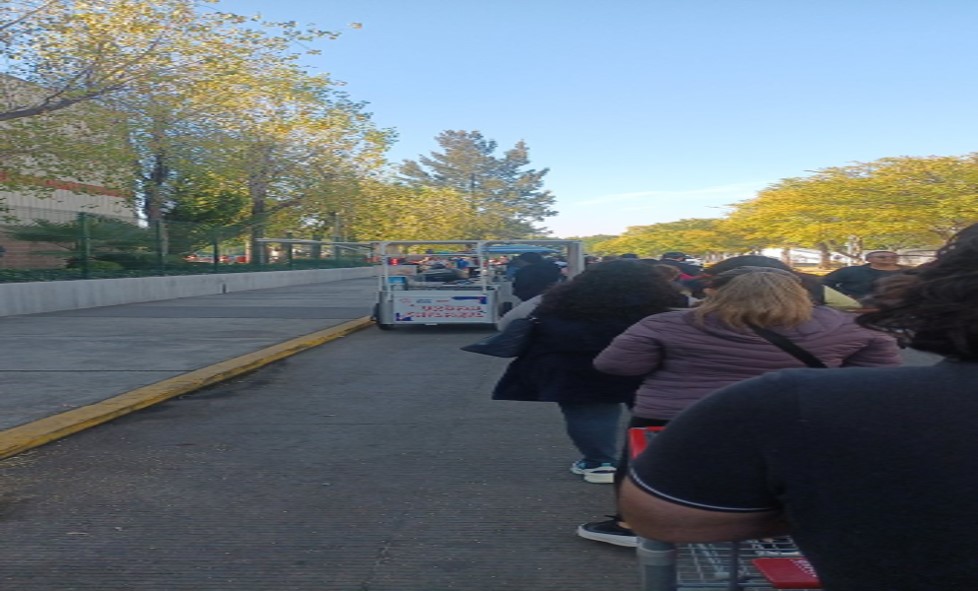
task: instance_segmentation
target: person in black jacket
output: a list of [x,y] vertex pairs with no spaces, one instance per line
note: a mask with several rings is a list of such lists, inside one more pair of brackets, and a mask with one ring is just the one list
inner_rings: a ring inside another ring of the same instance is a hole
[[679,293],[650,266],[637,261],[617,260],[593,264],[571,281],[559,285],[544,293],[533,314],[538,320],[532,341],[527,351],[510,364],[494,389],[493,398],[499,400],[543,401],[558,403],[564,416],[567,433],[583,457],[572,464],[571,471],[594,483],[612,483],[620,449],[619,438],[623,404],[631,404],[641,378],[612,376],[598,372],[592,366],[592,359],[616,336],[633,323],[649,315],[666,311],[678,304]]
[[546,260],[537,252],[522,253],[517,259],[529,263],[519,268],[515,274],[513,284],[513,294],[521,300],[526,301],[544,292],[558,283],[563,277],[560,267],[554,263]]
[[823,278],[823,283],[827,286],[858,300],[862,300],[871,294],[875,283],[880,279],[900,274],[904,272],[907,268],[899,264],[899,254],[889,251],[875,251],[865,254],[866,264],[862,265],[843,267],[826,274]]
[[702,271],[702,267],[686,262],[688,258],[686,254],[678,251],[671,251],[663,254],[659,262],[660,264],[664,264],[676,267],[684,277],[681,279],[689,279],[699,275]]

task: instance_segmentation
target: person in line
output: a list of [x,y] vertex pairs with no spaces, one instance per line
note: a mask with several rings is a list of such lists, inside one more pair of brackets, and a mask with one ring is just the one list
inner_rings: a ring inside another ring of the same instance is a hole
[[702,298],[702,291],[712,277],[729,270],[743,266],[769,267],[788,271],[796,274],[816,305],[827,305],[834,308],[844,310],[851,310],[860,308],[861,304],[856,300],[824,284],[821,278],[815,275],[800,272],[778,259],[761,255],[741,255],[725,259],[703,270],[702,274],[698,277],[685,283],[694,295],[699,293]]
[[[571,466],[571,471],[591,483],[611,483],[617,464],[623,405],[630,405],[641,378],[613,376],[599,372],[592,367],[592,360],[613,338],[639,319],[668,310],[676,301],[676,291],[649,266],[635,261],[620,260],[593,264],[577,276],[545,293],[532,313],[538,320],[528,351],[510,363],[494,389],[493,399],[500,400],[544,401],[557,403],[563,415],[567,433],[581,455]],[[509,313],[500,323],[511,321]]]
[[978,223],[962,230],[938,252],[936,261],[881,283],[875,310],[860,316],[857,322],[872,329],[909,335],[911,347],[946,357],[933,366],[778,371],[728,387],[688,410],[658,436],[632,466],[631,479],[622,489],[622,508],[632,527],[642,536],[676,543],[747,539],[790,534],[811,563],[827,591],[973,589],[978,585],[978,540],[973,517],[978,514],[978,444],[974,424],[978,404]]
[[553,262],[546,260],[539,253],[529,252],[520,255],[518,259],[526,263],[515,272],[513,283],[513,295],[523,301],[528,300],[548,290],[562,280],[564,276],[560,267]]
[[898,263],[900,257],[897,253],[889,251],[876,251],[865,254],[866,264],[862,265],[843,267],[826,274],[823,278],[823,284],[857,300],[863,300],[872,292],[874,283],[882,278],[902,273],[907,269]]
[[[898,365],[901,361],[900,349],[892,337],[857,326],[853,315],[822,306],[813,306],[810,296],[794,273],[769,267],[740,267],[716,275],[706,291],[707,298],[696,308],[660,314],[643,319],[618,336],[594,359],[594,366],[600,371],[619,376],[645,376],[637,394],[630,427],[662,426],[711,393],[731,384],[781,368],[805,367],[805,363],[760,335],[755,329],[768,329],[786,337],[830,367],[851,366],[873,367]],[[587,539],[631,547],[638,544],[628,522],[615,515],[609,520],[582,524],[577,535]],[[627,454],[623,454],[618,465],[627,464]]]
[[687,254],[677,251],[671,251],[663,254],[659,263],[673,266],[680,270],[681,278],[685,280],[698,276],[702,271],[702,267],[686,262],[687,258]]
[[544,261],[543,256],[539,253],[530,251],[522,253],[514,257],[510,257],[506,264],[506,269],[504,275],[505,279],[512,281],[519,270],[531,264],[539,263]]
[[692,292],[680,279],[681,273],[678,268],[670,265],[665,265],[654,259],[640,259],[645,264],[651,264],[655,270],[668,280],[673,287],[681,294],[684,299],[684,305],[676,307],[687,308],[692,307],[699,302],[699,298],[693,297]]

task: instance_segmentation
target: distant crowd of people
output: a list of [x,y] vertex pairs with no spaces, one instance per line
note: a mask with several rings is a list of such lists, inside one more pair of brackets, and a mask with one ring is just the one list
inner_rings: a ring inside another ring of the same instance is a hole
[[[822,277],[798,272],[778,259],[755,255],[733,257],[702,268],[680,252],[666,252],[657,260],[629,254],[589,263],[581,274],[562,282],[560,267],[538,256],[529,256],[513,269],[514,293],[523,301],[499,321],[500,330],[519,317],[534,317],[534,335],[526,351],[510,363],[492,393],[495,399],[555,402],[560,409],[568,437],[579,454],[569,469],[588,483],[614,483],[615,508],[607,520],[584,523],[576,531],[581,538],[628,547],[637,546],[637,534],[667,541],[713,541],[791,536],[816,569],[826,589],[947,589],[978,585],[977,539],[971,519],[978,511],[976,463],[978,438],[971,436],[971,417],[978,405],[978,223],[957,234],[930,263],[914,267],[900,265],[897,252],[869,252],[863,265],[841,268]],[[626,412],[629,427],[665,427],[640,457],[631,462],[620,429]],[[901,344],[947,357],[933,366],[901,367]]]

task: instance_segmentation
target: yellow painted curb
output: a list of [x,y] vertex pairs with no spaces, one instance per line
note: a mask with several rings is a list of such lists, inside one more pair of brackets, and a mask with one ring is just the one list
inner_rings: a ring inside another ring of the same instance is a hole
[[362,317],[330,328],[289,340],[267,348],[199,369],[118,395],[103,401],[35,421],[0,432],[0,459],[6,458],[158,403],[174,398],[255,370],[271,363],[344,336],[372,325],[371,317]]

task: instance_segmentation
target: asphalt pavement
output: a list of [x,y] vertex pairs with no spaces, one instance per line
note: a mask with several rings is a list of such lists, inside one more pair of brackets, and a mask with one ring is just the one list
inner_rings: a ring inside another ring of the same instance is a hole
[[[376,298],[372,280],[352,280],[327,284],[0,319],[6,447],[50,422],[80,424],[75,414],[101,408],[100,416],[130,410],[120,399],[170,397],[141,409],[0,461],[1,588],[22,591],[449,591],[578,591],[638,588],[634,550],[578,539],[576,526],[613,510],[611,486],[586,483],[567,469],[576,458],[554,404],[491,401],[489,392],[508,361],[462,352],[458,347],[485,336],[488,326],[408,326],[384,332],[364,322]],[[255,369],[257,361],[284,343],[292,344],[280,361]]]
[[[377,296],[373,278],[16,317],[0,317],[0,456],[0,524],[4,565],[0,570],[0,588],[21,591],[450,591],[579,591],[639,588],[634,551],[576,538],[575,527],[613,510],[610,486],[585,483],[567,469],[575,457],[554,404],[490,401],[489,392],[508,361],[461,352],[458,348],[485,335],[486,326],[409,326],[381,332],[367,318]],[[907,351],[908,363],[931,364],[933,357]]]

